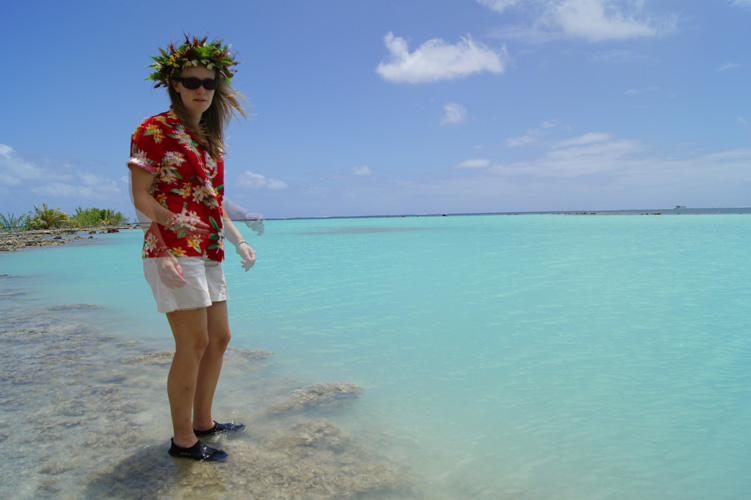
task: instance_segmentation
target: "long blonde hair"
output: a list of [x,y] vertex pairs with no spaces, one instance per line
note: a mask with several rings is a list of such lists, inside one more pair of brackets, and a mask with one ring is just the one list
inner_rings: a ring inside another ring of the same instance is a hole
[[213,158],[220,159],[226,152],[224,140],[224,130],[234,116],[239,120],[238,114],[247,119],[247,114],[242,105],[247,99],[222,78],[218,78],[219,84],[214,94],[211,106],[204,112],[199,123],[199,128],[195,129],[183,104],[180,95],[175,89],[171,82],[167,86],[172,107],[175,113],[189,131],[195,135]]

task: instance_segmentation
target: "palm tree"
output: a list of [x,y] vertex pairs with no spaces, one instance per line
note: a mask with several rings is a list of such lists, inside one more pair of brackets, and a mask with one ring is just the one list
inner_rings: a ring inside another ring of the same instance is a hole
[[65,223],[68,219],[68,215],[56,208],[49,208],[46,203],[43,203],[43,207],[41,210],[36,204],[34,205],[36,213],[29,217],[30,226],[35,229],[48,229],[53,227],[57,227]]
[[22,215],[17,218],[13,212],[9,212],[6,216],[0,213],[0,228],[9,232],[11,232],[22,227],[28,218],[28,215]]

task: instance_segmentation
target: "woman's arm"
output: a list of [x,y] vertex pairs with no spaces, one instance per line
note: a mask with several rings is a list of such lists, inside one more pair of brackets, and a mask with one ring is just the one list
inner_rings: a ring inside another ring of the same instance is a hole
[[[139,221],[146,223],[142,218],[147,218],[153,228],[156,222],[164,226],[169,224],[173,214],[159,205],[150,193],[155,176],[139,167],[134,165],[129,165],[131,173],[131,188],[134,205],[138,213]],[[159,263],[158,270],[161,281],[169,288],[182,288],[186,283],[178,259],[170,254],[159,230],[152,232],[157,239],[157,246],[159,250]]]
[[[141,214],[151,222],[155,222],[161,225],[172,229],[177,223],[175,219],[177,215],[161,206],[151,194],[150,191],[155,178],[155,175],[135,165],[130,164],[129,167],[131,171],[131,186],[133,201],[136,208]],[[195,224],[196,228],[190,232],[204,235],[208,235],[210,226],[205,222],[196,220]]]
[[150,191],[154,181],[155,175],[135,165],[130,164],[129,168],[131,172],[131,188],[133,201],[136,209],[146,218],[151,222],[156,222],[164,226],[169,227],[175,214],[162,207],[151,194]]
[[236,252],[241,258],[242,265],[246,272],[253,267],[256,261],[256,254],[253,248],[244,240],[240,232],[229,217],[224,207],[222,210],[222,215],[225,239],[229,241],[236,247]]

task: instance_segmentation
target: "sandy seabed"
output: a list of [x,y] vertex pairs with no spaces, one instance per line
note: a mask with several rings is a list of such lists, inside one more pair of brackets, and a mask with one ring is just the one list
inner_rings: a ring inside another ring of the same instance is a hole
[[240,394],[218,395],[214,413],[219,420],[235,419],[249,425],[245,432],[208,441],[230,453],[227,463],[196,462],[167,456],[171,431],[165,386],[172,353],[140,340],[125,340],[90,327],[87,316],[105,313],[100,306],[89,304],[62,305],[29,312],[20,277],[0,276],[0,445],[0,497],[19,499],[101,499],[199,498],[214,499],[393,499],[416,498],[406,470],[365,446],[335,423],[334,418],[356,403],[363,390],[354,382],[296,384],[258,380],[272,354],[264,351],[228,350],[218,393],[225,384],[246,389]]

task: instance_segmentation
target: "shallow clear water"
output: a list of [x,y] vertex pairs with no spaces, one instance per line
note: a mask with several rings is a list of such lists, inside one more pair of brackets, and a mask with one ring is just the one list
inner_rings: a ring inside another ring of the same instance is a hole
[[[233,347],[273,351],[262,376],[264,384],[354,381],[365,391],[337,417],[338,425],[406,471],[414,485],[409,498],[452,499],[741,499],[749,492],[751,463],[751,344],[749,336],[751,217],[744,215],[661,216],[597,216],[527,215],[497,216],[269,221],[264,236],[245,235],[259,254],[257,266],[246,275],[234,255],[224,264],[229,284]],[[28,292],[34,307],[94,302],[108,309],[85,321],[122,339],[139,339],[169,347],[170,335],[164,318],[157,314],[140,269],[138,232],[99,237],[93,244],[37,249],[0,255],[0,274],[12,275],[14,286]],[[223,406],[239,412],[252,412],[247,376],[222,381]]]

